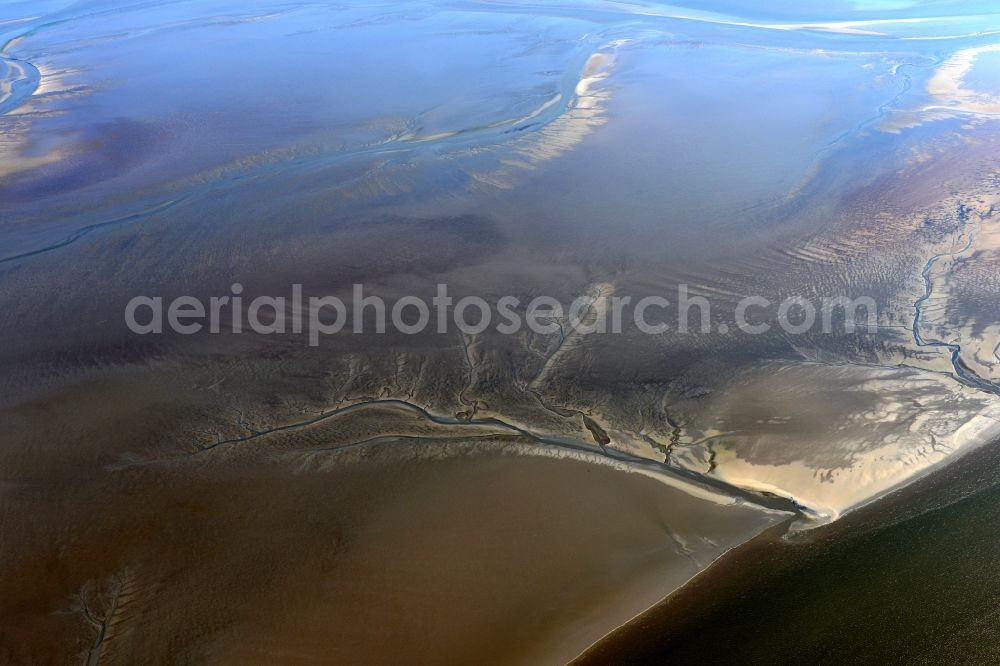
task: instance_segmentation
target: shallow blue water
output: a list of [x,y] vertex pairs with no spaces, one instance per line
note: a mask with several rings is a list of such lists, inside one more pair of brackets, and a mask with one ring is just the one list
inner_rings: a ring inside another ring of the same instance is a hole
[[[605,129],[619,144],[594,156],[610,165],[642,163],[655,178],[648,183],[671,196],[646,203],[667,211],[662,217],[688,218],[700,209],[707,219],[787,196],[805,183],[829,154],[855,148],[884,121],[922,103],[923,85],[934,63],[958,49],[989,43],[1000,22],[987,3],[738,3],[718,2],[689,7],[659,3],[576,2],[572,3],[378,3],[349,7],[319,3],[133,2],[101,0],[92,2],[6,3],[0,10],[0,40],[9,42],[4,56],[28,64],[0,106],[8,146],[0,158],[12,173],[0,180],[5,201],[34,211],[50,202],[62,208],[71,195],[76,213],[26,227],[18,211],[10,209],[0,254],[13,257],[55,244],[78,231],[176,200],[179,192],[221,177],[219,169],[246,174],[263,164],[315,173],[337,160],[350,160],[369,170],[386,160],[415,161],[438,181],[466,186],[534,135],[566,116],[589,56],[603,49],[615,55],[614,70],[606,80]],[[614,189],[614,169],[607,168],[601,182]],[[0,73],[14,77],[10,61]],[[124,209],[104,209],[109,200]]]

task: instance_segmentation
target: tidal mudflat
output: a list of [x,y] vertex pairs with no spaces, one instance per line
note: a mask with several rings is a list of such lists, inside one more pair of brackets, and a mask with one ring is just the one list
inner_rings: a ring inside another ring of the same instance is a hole
[[[672,620],[660,602],[696,607],[693,589],[738,614],[740,601],[710,586],[713,580],[750,585],[748,608],[799,597],[760,562],[762,552],[829,577],[878,546],[855,536],[913,498],[944,491],[943,476],[990,456],[1000,432],[1000,297],[998,17],[989,3],[832,3],[816,9],[776,3],[448,2],[370,4],[88,1],[8,2],[0,11],[0,656],[4,663],[386,663],[565,663],[580,654],[635,657],[618,641]],[[511,312],[525,320],[531,299],[544,295],[562,307],[542,329],[379,329],[357,311],[350,326],[315,339],[275,315],[270,332],[251,331],[230,318],[197,331],[135,332],[125,314],[134,298],[228,300],[243,315],[259,297],[350,298],[357,285],[388,302],[431,298],[443,283],[455,299],[517,300]],[[717,617],[706,611],[661,645],[693,661]],[[613,315],[617,296],[627,325],[611,332],[582,332],[566,312],[583,298],[585,324]],[[977,490],[969,512],[935,542],[943,549],[971,518],[990,511],[992,491]],[[802,303],[865,298],[865,310],[825,310],[811,327]],[[634,324],[637,302],[655,300],[655,333]],[[777,326],[770,305],[796,302],[791,326]],[[677,294],[693,303],[690,330],[679,325]],[[817,604],[843,592],[814,579]],[[761,655],[775,645],[748,623]],[[990,641],[1000,629],[987,622],[975,640]],[[800,559],[803,538],[820,554]],[[810,653],[777,650],[775,660]]]

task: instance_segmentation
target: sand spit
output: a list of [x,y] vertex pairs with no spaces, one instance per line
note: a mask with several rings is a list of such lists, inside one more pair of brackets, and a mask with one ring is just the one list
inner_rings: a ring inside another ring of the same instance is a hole
[[[615,40],[603,46],[588,57],[578,78],[572,86],[568,95],[564,94],[557,105],[550,103],[533,115],[527,124],[516,126],[514,130],[519,131],[531,127],[532,131],[509,142],[500,142],[489,150],[503,150],[503,155],[497,158],[497,164],[484,168],[478,165],[482,148],[476,148],[468,154],[458,153],[457,159],[476,158],[477,163],[465,168],[466,173],[477,182],[501,189],[514,187],[521,172],[536,169],[540,164],[557,158],[579,145],[596,129],[607,122],[606,105],[612,93],[605,83],[614,68],[618,49],[630,43],[630,40]],[[555,113],[549,121],[541,118]]]
[[686,447],[686,464],[739,487],[789,498],[808,509],[816,519],[810,526],[826,523],[922,476],[1000,435],[1000,403],[994,396],[961,385],[944,375],[910,368],[880,368],[851,365],[834,366],[815,363],[773,363],[745,372],[726,392],[706,405],[702,422],[710,425],[697,431],[700,440]]
[[927,92],[937,104],[928,105],[927,110],[935,110],[942,109],[974,114],[991,115],[1000,114],[1000,97],[988,93],[970,89],[965,86],[965,77],[971,71],[977,60],[982,54],[1000,51],[1000,43],[959,50],[938,67],[934,75],[927,83]]

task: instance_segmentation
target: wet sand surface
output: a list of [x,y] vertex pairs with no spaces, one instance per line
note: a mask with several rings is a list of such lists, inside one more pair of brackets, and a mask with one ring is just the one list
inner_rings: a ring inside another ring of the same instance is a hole
[[[669,600],[696,610],[681,628],[655,611],[596,649],[624,658],[728,649],[725,614],[768,618],[772,634],[747,620],[733,640],[775,657],[821,656],[835,625],[798,644],[780,629],[832,603],[848,623],[853,596],[837,585],[872,585],[860,606],[885,623],[902,613],[893,576],[879,589],[855,564],[908,557],[913,578],[953,558],[960,533],[974,544],[961,572],[912,593],[953,596],[974,628],[991,624],[991,587],[971,574],[991,551],[989,487],[926,517],[892,523],[898,488],[932,489],[995,452],[1000,390],[999,271],[1000,149],[989,74],[999,25],[989,6],[793,8],[753,2],[681,8],[652,2],[323,4],[96,1],[8,3],[0,12],[0,661],[13,663],[564,662],[673,591],[730,549],[762,535]],[[224,324],[217,333],[136,335],[122,316],[133,296],[229,296],[238,281],[245,306],[256,296],[331,295],[350,300],[353,283],[382,298],[431,297],[443,282],[454,296],[517,297],[551,296],[562,304],[608,296],[675,298],[680,284],[712,305],[705,331],[579,335],[563,315],[549,332],[337,333],[310,345],[307,333],[255,334]],[[737,303],[747,297],[869,297],[878,313],[873,328],[845,329],[849,314],[835,314],[831,332],[742,334],[733,321]],[[852,654],[880,651],[861,631]],[[978,639],[960,631],[952,655]]]
[[[33,663],[79,656],[102,663],[332,663],[424,662],[563,663],[679,586],[736,543],[771,525],[788,521],[790,515],[737,504],[720,493],[675,480],[673,484],[605,464],[595,455],[569,454],[557,456],[509,438],[393,440],[355,448],[289,435],[266,444],[250,443],[206,455],[139,465],[57,467],[58,450],[49,450],[44,479],[21,473],[2,487],[5,531],[28,535],[16,544],[5,542],[0,619],[6,628],[0,649],[5,663]],[[39,523],[64,525],[56,536],[30,527]],[[38,460],[46,446],[40,442],[26,458]]]
[[706,574],[587,653],[576,664],[631,663],[797,663],[838,664],[845,663],[983,664],[997,661],[1000,626],[995,601],[1000,593],[996,564],[998,549],[997,518],[1000,507],[998,446],[994,445],[964,457],[946,470],[813,533],[790,541],[782,540],[780,530],[768,532],[725,557]]

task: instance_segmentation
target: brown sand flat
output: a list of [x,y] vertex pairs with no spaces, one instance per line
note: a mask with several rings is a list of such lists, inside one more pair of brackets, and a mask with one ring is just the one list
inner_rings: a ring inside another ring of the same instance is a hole
[[[731,546],[784,519],[784,515],[698,497],[647,476],[581,460],[534,455],[530,446],[507,441],[436,444],[391,441],[345,453],[331,451],[321,465],[302,465],[297,452],[260,447],[133,466],[65,470],[58,485],[25,475],[4,485],[5,533],[30,535],[25,541],[4,543],[0,623],[14,629],[0,637],[0,660],[9,663],[62,663],[99,658],[99,664],[201,662],[222,663],[559,663],[567,660],[677,587]],[[45,534],[29,529],[34,520],[53,526]]]

